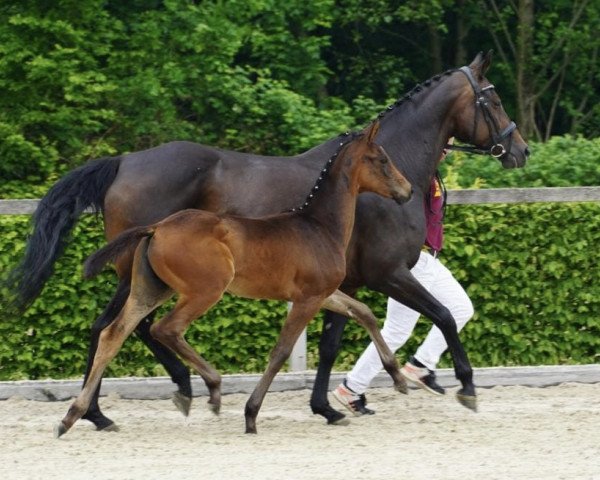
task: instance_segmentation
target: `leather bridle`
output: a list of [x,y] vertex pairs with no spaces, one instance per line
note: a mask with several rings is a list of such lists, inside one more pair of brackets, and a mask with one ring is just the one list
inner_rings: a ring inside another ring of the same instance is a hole
[[488,147],[461,146],[450,144],[446,144],[445,149],[454,150],[477,154],[490,155],[496,158],[500,158],[506,154],[507,150],[501,142],[509,136],[512,144],[512,133],[516,128],[515,122],[511,121],[508,126],[501,130],[490,109],[486,92],[494,89],[494,85],[490,84],[482,89],[476,81],[469,66],[464,66],[459,69],[467,78],[474,91],[475,97],[475,113],[473,129],[471,138],[474,139],[477,131],[479,114],[480,109],[491,136],[491,141]]

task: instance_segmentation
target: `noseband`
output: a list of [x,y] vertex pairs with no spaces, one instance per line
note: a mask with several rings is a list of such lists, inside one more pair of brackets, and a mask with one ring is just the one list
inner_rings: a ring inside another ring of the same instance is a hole
[[459,69],[467,78],[474,91],[475,97],[475,115],[473,128],[473,132],[470,138],[474,139],[477,131],[479,111],[481,109],[485,121],[491,135],[491,145],[487,148],[481,148],[469,146],[457,146],[448,144],[445,148],[447,149],[485,155],[490,155],[496,158],[502,157],[507,151],[501,142],[506,138],[510,137],[512,143],[512,133],[516,128],[515,122],[511,121],[507,127],[500,131],[498,124],[492,114],[485,93],[486,91],[494,89],[494,84],[481,88],[474,78],[470,68],[468,66],[464,66]]

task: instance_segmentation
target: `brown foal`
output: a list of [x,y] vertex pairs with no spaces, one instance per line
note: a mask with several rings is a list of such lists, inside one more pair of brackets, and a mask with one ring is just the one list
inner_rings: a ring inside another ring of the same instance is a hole
[[340,144],[338,151],[328,162],[305,204],[294,211],[255,219],[216,214],[199,210],[183,210],[154,225],[130,229],[91,256],[86,263],[86,276],[97,274],[106,263],[135,248],[130,295],[117,318],[102,331],[90,374],[84,387],[64,418],[55,428],[55,436],[60,437],[85,413],[105,368],[140,321],[148,314],[177,293],[178,299],[172,311],[152,326],[151,334],[192,365],[205,381],[210,393],[209,403],[217,414],[221,405],[220,374],[185,341],[184,334],[190,323],[219,301],[225,292],[249,298],[282,300],[293,302],[266,370],[249,399],[245,409],[246,433],[256,433],[256,417],[272,380],[285,362],[302,330],[322,307],[357,319],[368,331],[381,356],[384,367],[392,377],[396,388],[406,394],[406,388],[394,356],[381,337],[375,317],[366,306],[337,290],[346,273],[345,252],[353,229],[357,196],[363,191],[373,192],[401,203],[411,198],[411,185],[395,167],[383,149],[373,142],[380,124],[374,123],[354,140]]

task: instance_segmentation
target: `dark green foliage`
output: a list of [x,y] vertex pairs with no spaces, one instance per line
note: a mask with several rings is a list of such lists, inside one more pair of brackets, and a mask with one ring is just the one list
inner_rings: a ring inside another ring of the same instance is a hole
[[452,154],[442,166],[442,171],[454,181],[456,185],[465,188],[469,188],[476,184],[480,187],[498,188],[513,187],[548,187],[591,186],[600,185],[600,137],[590,140],[580,137],[567,135],[554,137],[544,143],[536,143],[530,144],[531,156],[524,168],[508,170],[504,169],[499,162],[485,156],[470,156],[458,153]]

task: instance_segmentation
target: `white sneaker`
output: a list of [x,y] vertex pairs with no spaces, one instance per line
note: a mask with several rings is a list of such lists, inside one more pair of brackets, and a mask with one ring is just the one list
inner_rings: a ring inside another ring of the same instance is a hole
[[375,411],[366,407],[366,396],[363,394],[357,394],[347,387],[344,380],[344,382],[334,389],[332,393],[335,399],[352,413],[354,416],[371,415],[375,413]]

